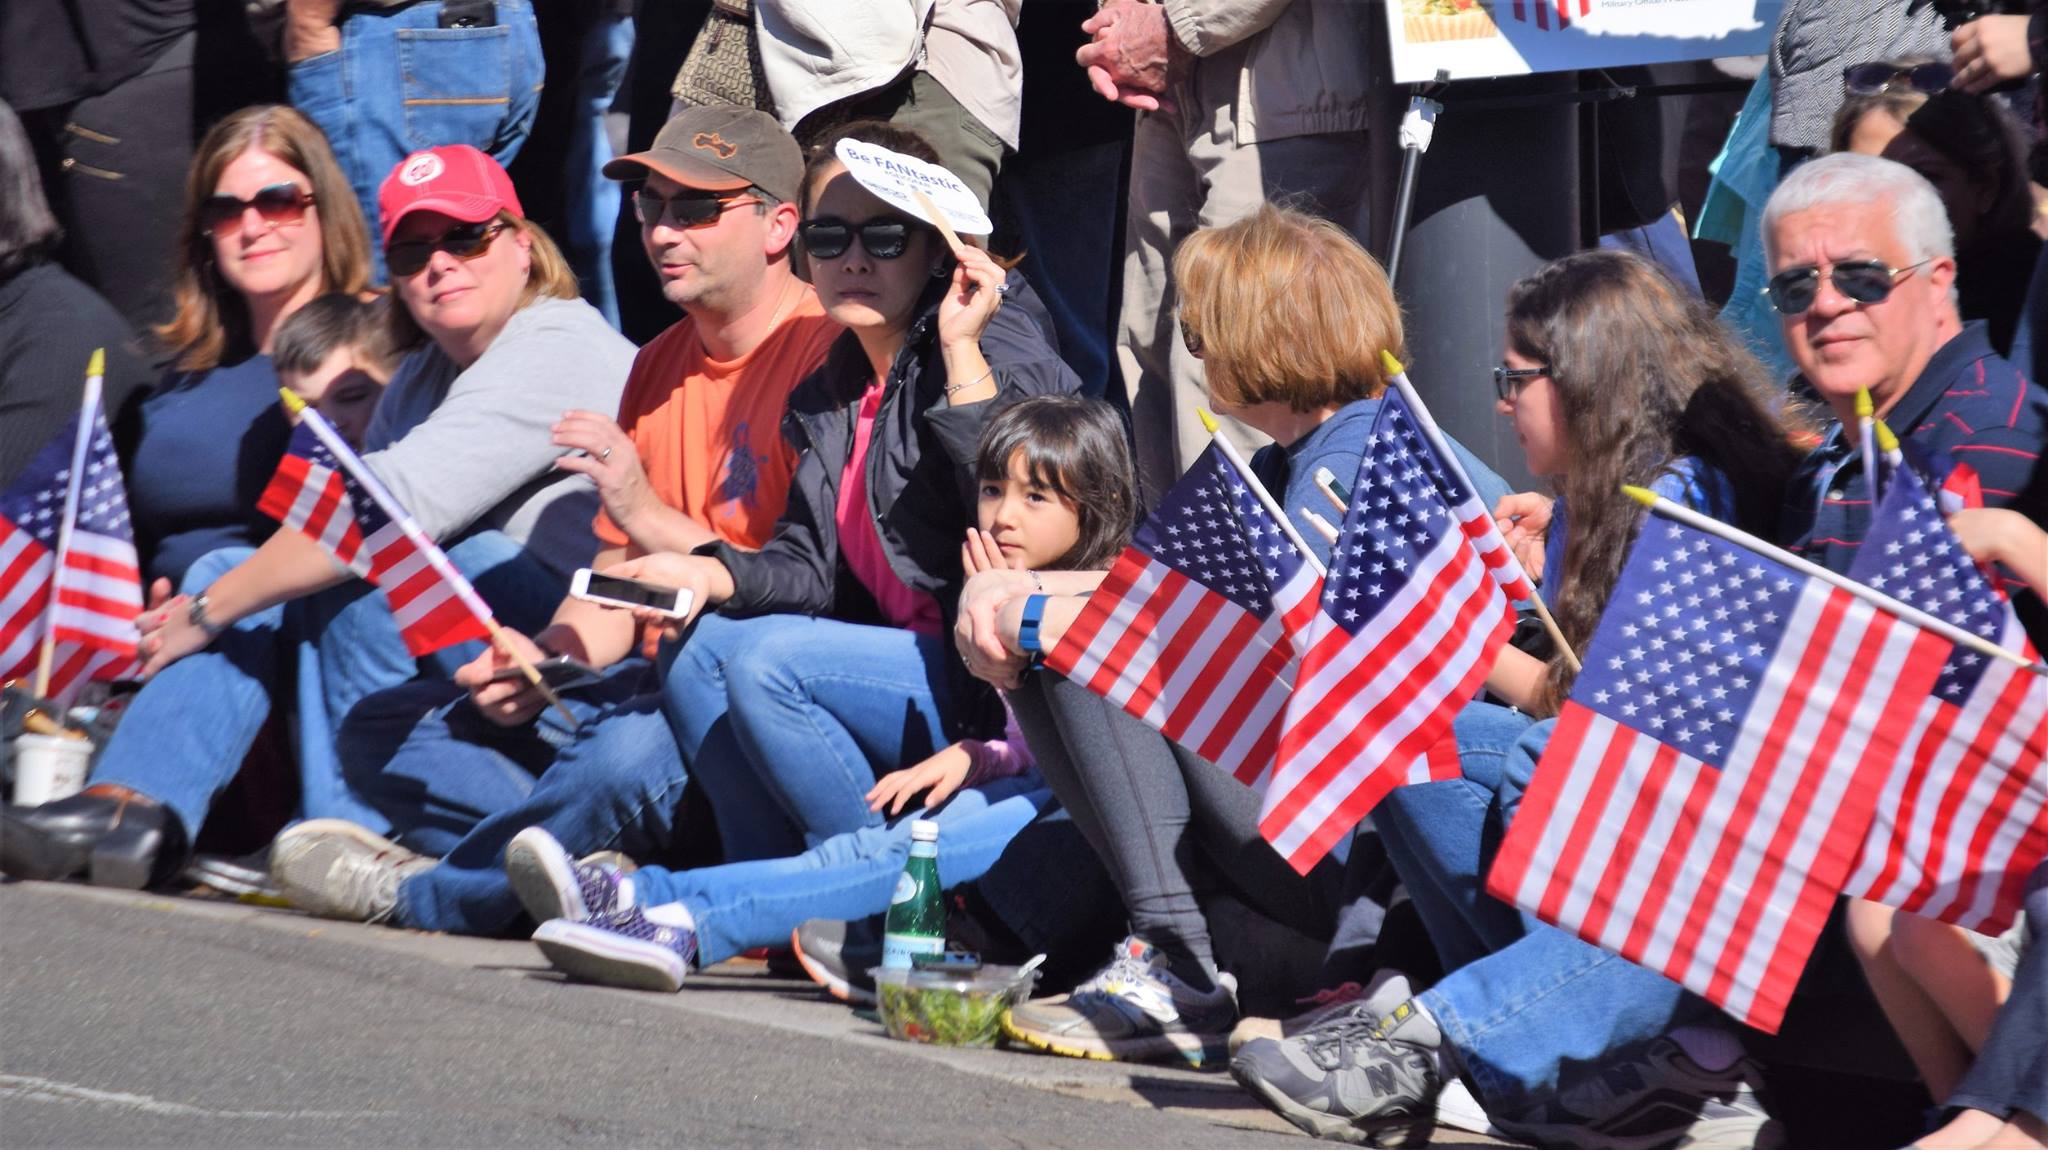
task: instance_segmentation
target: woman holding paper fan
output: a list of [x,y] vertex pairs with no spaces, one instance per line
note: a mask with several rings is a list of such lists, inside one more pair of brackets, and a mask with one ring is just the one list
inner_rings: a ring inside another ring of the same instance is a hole
[[[394,336],[409,352],[371,418],[363,461],[509,626],[539,626],[563,597],[572,571],[594,553],[595,493],[583,478],[555,470],[550,428],[565,408],[616,410],[634,349],[578,297],[573,275],[547,235],[526,219],[503,168],[472,148],[446,146],[410,156],[395,169],[379,193],[386,255],[395,279]],[[72,874],[99,849],[108,865],[93,864],[97,879],[131,885],[168,878],[271,711],[267,686],[296,666],[302,813],[381,828],[382,817],[346,790],[334,753],[332,731],[353,704],[372,691],[407,681],[421,671],[383,594],[344,571],[320,544],[295,530],[278,529],[243,559],[161,603],[139,619],[148,681],[105,754],[94,781],[123,788],[111,811],[65,828]],[[230,193],[253,198],[239,214],[243,235],[271,236],[287,249],[258,266],[305,258],[285,241],[303,242],[307,214],[354,209],[337,175],[333,193],[317,187],[290,205],[297,222],[270,215],[272,187]],[[169,811],[161,841],[119,858],[97,839],[136,805]],[[443,674],[465,659],[459,648],[429,656],[429,669]],[[323,141],[308,129],[320,167],[334,167]]]
[[[1706,1091],[1723,1102],[1700,1111],[1699,1143],[1765,1145],[1773,1135],[1755,1092],[1758,1077],[1731,1034],[1682,1024],[1710,1022],[1716,1011],[1668,980],[1548,926],[1528,926],[1520,913],[1482,893],[1489,858],[1546,741],[1576,668],[1561,653],[1541,660],[1509,647],[1487,682],[1513,708],[1473,702],[1455,726],[1463,778],[1395,788],[1371,814],[1450,974],[1411,1000],[1363,1007],[1339,1044],[1330,1030],[1248,1044],[1232,1063],[1233,1075],[1260,1099],[1305,1130],[1352,1134],[1416,1128],[1432,1120],[1437,1093],[1461,1066],[1496,1126],[1542,1143],[1562,1135],[1557,1123],[1596,1130],[1646,1119],[1617,1098],[1611,1111],[1571,1111],[1559,1076],[1570,1063],[1639,1058],[1634,1074],[1679,1093]],[[1598,250],[1555,260],[1515,285],[1508,300],[1506,359],[1493,375],[1500,412],[1511,419],[1531,471],[1548,479],[1557,498],[1518,496],[1501,507],[1519,509],[1522,532],[1546,529],[1540,588],[1567,643],[1576,651],[1591,637],[1644,515],[1621,488],[1635,484],[1753,530],[1770,530],[1799,453],[1792,428],[1770,407],[1768,375],[1697,299],[1638,256]],[[1389,1075],[1395,1089],[1328,1109],[1315,1105],[1335,1075]]]

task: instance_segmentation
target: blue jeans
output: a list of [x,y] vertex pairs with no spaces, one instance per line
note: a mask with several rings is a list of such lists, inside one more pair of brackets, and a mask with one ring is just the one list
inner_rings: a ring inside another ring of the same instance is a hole
[[[1467,791],[1401,798],[1404,813],[1380,821],[1384,835],[1390,822],[1401,823],[1404,831],[1389,836],[1389,851],[1447,963],[1456,955],[1464,961],[1418,998],[1438,1022],[1490,1113],[1510,1118],[1540,1103],[1572,1063],[1600,1061],[1607,1053],[1714,1015],[1714,1008],[1667,978],[1499,903],[1483,893],[1483,868],[1491,863],[1492,843],[1481,838],[1488,819],[1507,828],[1554,726],[1549,720],[1531,725],[1525,717],[1476,703],[1461,713],[1456,731],[1465,780],[1393,791],[1470,786]],[[1480,788],[1495,786],[1491,803],[1475,817]]]
[[542,826],[575,855],[616,848],[631,854],[652,852],[670,841],[687,779],[644,661],[628,659],[610,669],[601,683],[562,695],[579,724],[573,729],[551,709],[526,727],[502,728],[479,715],[462,689],[446,682],[415,682],[364,700],[341,732],[340,751],[351,783],[389,819],[395,837],[406,846],[442,858],[439,865],[400,884],[394,919],[403,926],[468,934],[499,934],[517,919],[522,909],[503,872],[504,848],[520,830]]
[[[407,651],[384,595],[366,583],[353,581],[239,621],[204,650],[177,662],[157,675],[137,694],[95,768],[92,782],[123,784],[162,803],[177,815],[190,841],[197,837],[210,806],[236,775],[275,703],[271,688],[295,675],[302,815],[345,818],[381,831],[388,825],[379,813],[354,795],[344,783],[332,733],[355,705],[374,692],[406,682],[447,651],[417,662]],[[449,556],[509,626],[524,627],[545,619],[566,589],[561,580],[502,533],[486,530],[448,548]],[[212,552],[187,569],[181,590],[202,590],[253,552],[242,547]]]
[[[527,137],[538,107],[545,66],[530,0],[496,0],[497,26],[440,29],[441,3],[424,2],[393,9],[350,7],[340,26],[342,47],[291,66],[288,77],[289,101],[324,131],[365,215],[372,237],[380,236],[376,191],[384,179],[405,155],[437,145],[469,144],[509,165]],[[372,243],[377,281],[385,280],[381,244]]]
[[790,615],[737,619],[707,614],[681,644],[664,652],[663,699],[684,761],[714,810],[728,861],[779,858],[885,820],[864,801],[878,774],[918,761],[946,745],[942,715],[947,702],[943,640],[898,629]]
[[912,817],[928,817],[940,824],[939,863],[942,884],[948,888],[976,880],[994,864],[1012,839],[1055,800],[1035,775],[1029,774],[959,791],[937,810],[831,837],[799,855],[679,871],[647,866],[634,875],[636,899],[643,907],[681,901],[695,918],[700,965],[711,965],[755,947],[785,944],[794,930],[808,919],[857,920],[885,912],[908,851]]

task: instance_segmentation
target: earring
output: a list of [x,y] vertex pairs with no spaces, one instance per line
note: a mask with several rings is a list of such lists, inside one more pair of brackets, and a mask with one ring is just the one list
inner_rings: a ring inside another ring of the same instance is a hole
[[934,263],[931,270],[931,278],[938,279],[942,279],[949,278],[951,270],[943,261]]

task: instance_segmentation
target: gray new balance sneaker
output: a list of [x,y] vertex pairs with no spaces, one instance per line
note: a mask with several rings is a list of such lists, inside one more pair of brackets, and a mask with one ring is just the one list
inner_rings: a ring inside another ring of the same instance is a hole
[[1741,1053],[1738,1040],[1726,1033],[1688,1030],[1644,1043],[1563,1080],[1558,1093],[1530,1113],[1496,1119],[1497,1125],[1511,1136],[1544,1146],[1574,1150],[1777,1150],[1786,1145],[1785,1131],[1767,1112],[1761,1100],[1761,1067]]
[[318,916],[374,923],[389,918],[395,909],[397,887],[403,879],[437,865],[438,860],[418,854],[353,823],[337,818],[304,821],[281,832],[271,847],[270,870],[281,894],[296,908]]
[[1362,1006],[1376,1021],[1412,995],[1411,985],[1403,972],[1389,968],[1377,972],[1368,984],[1363,986],[1354,981],[1322,990],[1311,996],[1296,1001],[1306,1009],[1286,1019],[1247,1017],[1241,1019],[1230,1035],[1228,1046],[1232,1055],[1250,1042],[1260,1038],[1279,1039],[1295,1037],[1334,1019],[1349,1015]]
[[1176,1058],[1198,1067],[1225,1054],[1228,1035],[1237,1018],[1233,982],[1224,974],[1207,994],[1195,989],[1169,971],[1167,957],[1142,939],[1131,937],[1120,943],[1114,960],[1067,995],[1027,1002],[1003,1013],[1002,1030],[1013,1040],[1050,1053],[1090,1059],[1145,1061]]
[[1410,1001],[1403,1001],[1384,1017],[1374,1019],[1364,1004],[1297,1037],[1282,1040],[1256,1039],[1241,1049],[1231,1063],[1231,1075],[1254,1096],[1312,1136],[1360,1145],[1399,1147],[1426,1145],[1433,1131],[1441,1079],[1437,1066],[1442,1037],[1433,1020]]

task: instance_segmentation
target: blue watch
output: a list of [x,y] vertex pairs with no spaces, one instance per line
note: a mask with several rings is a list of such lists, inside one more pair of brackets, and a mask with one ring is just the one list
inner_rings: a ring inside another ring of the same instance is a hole
[[1040,629],[1046,605],[1050,597],[1043,594],[1032,594],[1025,599],[1018,635],[1018,643],[1021,649],[1031,656],[1031,664],[1034,668],[1043,662],[1044,653],[1040,635]]

